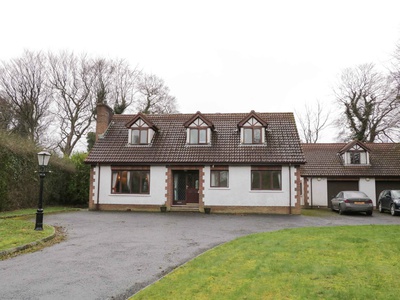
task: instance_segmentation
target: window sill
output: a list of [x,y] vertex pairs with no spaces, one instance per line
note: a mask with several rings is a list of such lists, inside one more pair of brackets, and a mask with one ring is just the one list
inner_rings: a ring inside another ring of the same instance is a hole
[[212,146],[210,142],[209,144],[185,144],[185,147],[208,147]]
[[151,142],[150,144],[128,144],[130,143],[126,144],[126,147],[150,147],[152,146]]
[[253,193],[283,193],[283,190],[251,190],[248,192]]
[[124,197],[150,197],[150,194],[131,194],[119,193],[121,194],[116,193],[112,193],[108,195],[112,197],[118,196],[121,197],[121,196]]

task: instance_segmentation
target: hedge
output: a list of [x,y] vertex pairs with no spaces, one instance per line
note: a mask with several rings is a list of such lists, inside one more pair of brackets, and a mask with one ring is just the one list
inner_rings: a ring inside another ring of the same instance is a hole
[[[39,195],[39,182],[37,154],[41,149],[35,146],[31,141],[0,131],[0,211],[6,211],[25,208],[31,208],[37,206]],[[48,170],[50,171],[44,180],[44,193],[43,197],[44,205],[87,205],[89,184],[89,166],[82,164],[87,154],[81,153],[74,155],[74,159],[66,158],[62,158],[53,153],[50,159]]]

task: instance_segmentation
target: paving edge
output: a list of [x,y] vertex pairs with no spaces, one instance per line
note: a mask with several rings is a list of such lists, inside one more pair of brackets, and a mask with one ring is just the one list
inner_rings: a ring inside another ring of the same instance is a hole
[[56,237],[56,230],[52,225],[53,229],[53,233],[49,236],[46,237],[27,244],[26,244],[12,248],[1,251],[0,252],[0,259],[6,256],[16,252],[22,251],[29,248],[33,247],[41,243],[51,240]]

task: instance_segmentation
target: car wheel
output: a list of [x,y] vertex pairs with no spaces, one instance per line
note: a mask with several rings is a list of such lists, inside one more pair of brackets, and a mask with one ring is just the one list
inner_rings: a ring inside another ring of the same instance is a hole
[[368,216],[372,216],[373,211],[372,213],[372,211],[367,211],[366,214]]
[[382,205],[381,201],[380,203],[379,201],[378,209],[380,213],[383,213],[384,211]]
[[344,213],[341,207],[341,205],[338,206],[338,211],[339,215],[343,215]]
[[394,205],[393,203],[390,208],[390,212],[392,216],[396,216],[397,215],[397,211],[396,213]]

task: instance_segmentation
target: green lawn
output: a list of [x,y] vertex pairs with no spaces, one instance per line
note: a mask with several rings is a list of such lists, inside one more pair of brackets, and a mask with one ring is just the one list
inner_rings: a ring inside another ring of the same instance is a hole
[[43,231],[35,231],[33,222],[25,220],[6,218],[8,219],[0,219],[0,251],[6,250],[12,248],[34,242],[50,236],[54,234],[55,230],[53,226],[44,225]]
[[273,232],[250,235],[219,246],[207,252],[174,271],[159,281],[135,295],[130,299],[278,299],[398,299],[400,292],[400,285],[395,284],[400,276],[400,263],[398,259],[400,248],[400,240],[397,233],[400,229],[398,225],[370,225],[366,226],[353,226],[289,229]]
[[[25,209],[21,210],[6,212],[0,212],[0,251],[7,250],[41,240],[51,236],[55,233],[55,228],[49,225],[44,224],[43,231],[34,231],[35,226],[34,221],[28,219],[34,219],[36,213],[36,209]],[[44,222],[46,222],[46,214],[72,211],[76,211],[76,208],[58,207],[46,207],[44,210]],[[58,237],[55,242],[60,241],[63,237]],[[36,248],[40,250],[40,247]]]

